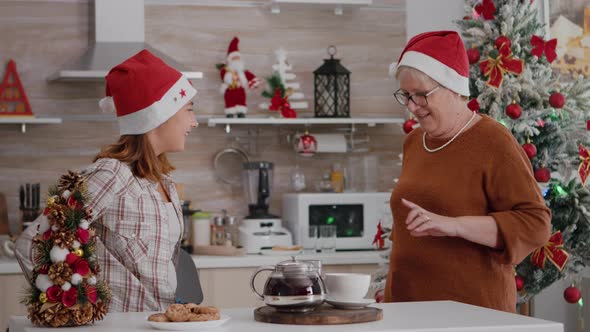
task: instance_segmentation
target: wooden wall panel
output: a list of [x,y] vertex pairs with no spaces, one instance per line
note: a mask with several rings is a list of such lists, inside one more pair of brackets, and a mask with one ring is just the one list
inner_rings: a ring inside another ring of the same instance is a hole
[[[313,105],[313,71],[321,65],[329,45],[336,45],[343,64],[351,71],[351,103],[353,116],[404,116],[390,94],[396,89],[396,82],[387,76],[388,64],[398,56],[405,41],[405,14],[403,0],[380,0],[372,7],[347,11],[341,16],[336,16],[329,10],[312,7],[297,7],[283,10],[279,15],[273,15],[267,6],[242,7],[150,4],[146,8],[146,41],[191,69],[204,71],[205,79],[193,81],[199,92],[196,102],[198,118],[223,115],[222,96],[218,93],[220,80],[215,64],[224,60],[229,42],[235,34],[241,38],[240,48],[247,67],[260,77],[270,76],[274,50],[281,46],[287,50],[288,56],[308,101]],[[4,72],[4,65],[10,58],[15,59],[34,113],[38,116],[63,117],[64,124],[28,126],[26,134],[21,134],[17,125],[0,125],[0,191],[7,194],[9,217],[14,223],[18,213],[18,186],[28,182],[41,182],[43,193],[66,169],[78,169],[87,165],[102,146],[118,139],[118,129],[114,114],[102,114],[96,104],[104,93],[104,83],[48,83],[45,79],[68,61],[82,54],[90,41],[92,1],[72,0],[36,1],[0,0],[0,73]],[[189,136],[185,152],[170,156],[177,168],[174,177],[185,185],[185,196],[192,201],[194,207],[209,210],[227,209],[231,214],[242,215],[246,212],[245,198],[241,190],[221,183],[213,174],[212,160],[216,152],[229,144],[222,127],[210,128],[203,124]],[[249,150],[252,159],[276,162],[274,195],[271,202],[273,211],[280,213],[280,194],[289,190],[288,179],[292,167],[297,163],[306,174],[310,188],[334,162],[346,163],[347,154],[325,154],[307,158],[296,156],[286,138],[303,127],[234,127],[232,133],[238,136]],[[380,190],[389,190],[399,171],[399,155],[403,139],[399,125],[371,127],[358,126],[358,136],[370,135],[370,153],[380,157]],[[268,114],[256,106],[265,99],[251,92],[248,96],[251,114]],[[311,127],[311,132],[331,132],[335,127]],[[313,114],[311,109],[300,113],[305,116]]]

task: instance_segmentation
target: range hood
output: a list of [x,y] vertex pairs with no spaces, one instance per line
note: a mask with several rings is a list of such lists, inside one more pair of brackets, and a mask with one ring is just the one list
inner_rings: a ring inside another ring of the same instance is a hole
[[49,77],[48,81],[102,81],[110,69],[143,49],[147,49],[168,64],[180,71],[190,79],[199,79],[203,77],[202,72],[190,71],[167,55],[151,46],[145,42],[144,0],[94,0],[94,23],[95,41],[90,44],[86,52],[80,57],[66,64],[58,71]]

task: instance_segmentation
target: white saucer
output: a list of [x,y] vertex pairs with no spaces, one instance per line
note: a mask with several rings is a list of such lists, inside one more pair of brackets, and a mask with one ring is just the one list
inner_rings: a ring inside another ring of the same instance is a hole
[[366,299],[366,298],[355,300],[340,300],[332,299],[328,297],[325,301],[329,304],[337,308],[346,309],[360,309],[365,307],[376,302],[374,299]]
[[262,255],[275,256],[283,256],[298,255],[302,253],[304,249],[292,250],[280,250],[264,249],[260,251],[261,256]]

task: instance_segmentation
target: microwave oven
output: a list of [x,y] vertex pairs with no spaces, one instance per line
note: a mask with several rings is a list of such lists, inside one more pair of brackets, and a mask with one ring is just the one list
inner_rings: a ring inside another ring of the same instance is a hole
[[372,243],[377,232],[377,225],[381,222],[387,225],[391,225],[393,221],[389,203],[391,193],[288,193],[283,195],[282,217],[283,223],[293,234],[294,243],[305,248],[313,248],[316,240],[309,237],[309,225],[319,226],[330,224],[336,225],[336,250],[373,249],[377,248]]

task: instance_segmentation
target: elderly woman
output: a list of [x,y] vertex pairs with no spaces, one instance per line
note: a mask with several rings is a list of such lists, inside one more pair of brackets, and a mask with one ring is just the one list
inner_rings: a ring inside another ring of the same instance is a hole
[[403,147],[403,164],[399,181],[392,194],[390,202],[395,221],[391,237],[393,244],[385,295],[385,302],[452,300],[514,313],[516,306],[516,291],[513,265],[521,261],[536,248],[545,244],[550,235],[550,211],[545,205],[533,175],[530,162],[519,144],[507,129],[492,118],[470,111],[466,105],[466,98],[469,94],[469,65],[464,46],[458,34],[452,31],[438,31],[420,34],[409,41],[393,70],[400,86],[394,97],[413,114],[420,125],[406,137]]

